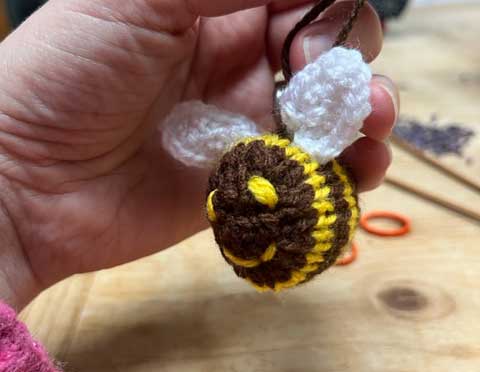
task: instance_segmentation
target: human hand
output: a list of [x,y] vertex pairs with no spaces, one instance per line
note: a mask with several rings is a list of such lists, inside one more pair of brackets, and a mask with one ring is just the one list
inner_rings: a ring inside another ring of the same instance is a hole
[[[113,0],[51,0],[0,45],[0,91],[0,162],[3,239],[5,250],[1,253],[0,286],[13,304],[21,308],[39,291],[72,274],[112,267],[164,249],[206,227],[203,208],[206,173],[184,167],[167,155],[161,147],[159,122],[181,100],[199,99],[257,119],[269,115],[274,84],[273,72],[279,68],[281,47],[286,34],[313,2],[302,0],[270,2],[266,0],[135,0],[124,2]],[[388,136],[395,121],[398,104],[393,84],[386,77],[375,77],[372,83],[373,114],[365,121],[364,137],[345,151],[344,158],[351,166],[361,190],[371,189],[379,184],[390,162],[388,147],[381,142]],[[295,70],[301,69],[307,61],[329,47],[353,6],[353,2],[342,2],[334,5],[320,21],[310,26],[296,38],[292,51],[292,64]],[[364,7],[349,39],[351,45],[359,48],[368,62],[376,57],[381,49],[381,26],[371,7]],[[220,16],[199,20],[199,16]],[[318,37],[305,39],[307,33]]]

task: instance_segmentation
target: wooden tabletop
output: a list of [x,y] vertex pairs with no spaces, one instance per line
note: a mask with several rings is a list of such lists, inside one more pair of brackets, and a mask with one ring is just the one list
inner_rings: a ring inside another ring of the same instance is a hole
[[[55,357],[64,362],[66,371],[85,372],[231,371],[278,372],[310,371],[333,372],[478,372],[480,364],[480,324],[478,317],[480,306],[480,226],[452,213],[388,186],[383,186],[374,192],[360,196],[363,210],[390,210],[409,215],[413,221],[412,234],[399,238],[381,238],[359,232],[356,239],[360,249],[359,259],[353,265],[333,268],[316,280],[297,289],[278,294],[259,294],[236,277],[220,256],[208,230],[158,255],[108,271],[71,278],[46,292],[25,310],[22,316],[36,337],[41,340]],[[401,85],[404,115],[424,120],[436,113],[441,120],[459,122],[474,127],[480,124],[480,49],[478,39],[480,32],[480,5],[411,9],[401,21],[390,26],[383,55],[374,64],[374,71],[390,75]],[[396,158],[391,173],[452,200],[479,209],[480,196],[400,151],[395,149]],[[467,160],[451,156],[443,160],[471,176],[480,178],[480,139],[478,135],[465,151]]]

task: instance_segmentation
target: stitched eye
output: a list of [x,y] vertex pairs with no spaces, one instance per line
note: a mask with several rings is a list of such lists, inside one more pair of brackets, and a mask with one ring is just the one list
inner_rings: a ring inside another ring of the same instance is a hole
[[252,194],[256,201],[261,204],[266,205],[270,208],[274,208],[278,202],[278,195],[274,187],[270,181],[260,176],[252,176],[248,181],[248,189]]

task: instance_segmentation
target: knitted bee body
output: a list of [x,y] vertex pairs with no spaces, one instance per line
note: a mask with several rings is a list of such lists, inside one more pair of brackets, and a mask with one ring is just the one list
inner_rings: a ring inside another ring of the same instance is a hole
[[207,213],[222,254],[238,275],[247,280],[259,290],[281,290],[306,282],[332,265],[352,237],[358,221],[359,213],[354,185],[347,172],[335,159],[321,166],[306,153],[286,139],[273,135],[267,135],[242,141],[224,155],[210,179],[207,202]]

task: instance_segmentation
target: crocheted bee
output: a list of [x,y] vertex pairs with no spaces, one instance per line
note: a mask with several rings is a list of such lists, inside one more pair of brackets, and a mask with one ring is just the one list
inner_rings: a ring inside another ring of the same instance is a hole
[[363,121],[372,110],[369,103],[371,72],[358,51],[336,46],[294,76],[277,97],[278,108],[276,113],[293,139],[274,134],[260,134],[250,119],[196,101],[179,104],[162,125],[164,147],[181,162],[191,166],[215,168],[209,180],[206,201],[206,211],[222,255],[233,268],[236,274],[250,282],[256,289],[278,291],[306,282],[335,263],[343,248],[351,241],[359,219],[359,211],[355,183],[344,166],[335,158],[358,137]]

